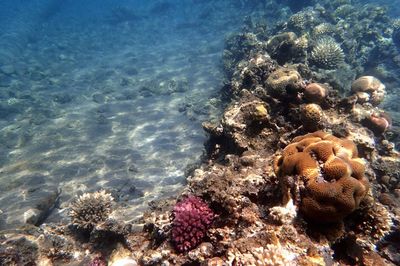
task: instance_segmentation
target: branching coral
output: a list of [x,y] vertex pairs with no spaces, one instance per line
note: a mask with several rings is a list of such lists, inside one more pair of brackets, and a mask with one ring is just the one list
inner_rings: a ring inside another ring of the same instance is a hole
[[[308,218],[316,222],[334,222],[342,219],[357,208],[366,195],[369,189],[369,184],[368,180],[364,175],[365,168],[364,161],[358,157],[358,152],[356,146],[352,141],[338,138],[322,131],[312,133],[297,137],[282,151],[282,155],[278,156],[274,163],[274,169],[276,174],[279,178],[284,191],[284,195],[288,195],[288,191],[295,193],[295,187],[299,187],[300,197],[300,211]],[[297,180],[297,184],[293,184],[290,180]],[[285,201],[287,201],[289,196],[285,196]]]
[[324,35],[328,35],[334,33],[335,29],[335,26],[329,23],[321,23],[314,28],[312,32],[312,36],[315,38],[319,38]]
[[214,213],[201,198],[194,196],[190,196],[176,204],[173,210],[173,216],[174,218],[172,226],[172,239],[178,251],[184,252],[194,248],[201,243],[212,223],[214,218]]
[[330,38],[320,38],[317,42],[311,52],[311,60],[313,64],[320,68],[327,69],[334,69],[338,68],[338,66],[344,62],[344,54],[342,49],[338,43],[336,43],[334,39]]
[[113,199],[111,195],[103,190],[102,191],[91,193],[86,193],[77,198],[74,202],[71,203],[69,215],[72,221],[72,224],[80,228],[87,229],[91,229],[98,223],[106,220],[111,212],[111,210]]

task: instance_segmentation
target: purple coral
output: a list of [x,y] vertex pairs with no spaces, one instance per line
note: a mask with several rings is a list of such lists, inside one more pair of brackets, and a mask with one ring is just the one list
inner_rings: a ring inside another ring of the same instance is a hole
[[184,252],[194,248],[202,241],[211,225],[215,215],[205,202],[201,198],[194,196],[189,196],[176,204],[173,210],[172,239],[178,251]]

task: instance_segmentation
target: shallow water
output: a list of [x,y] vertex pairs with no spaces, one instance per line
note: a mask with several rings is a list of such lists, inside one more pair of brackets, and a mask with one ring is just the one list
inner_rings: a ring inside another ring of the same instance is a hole
[[124,205],[124,220],[133,220],[151,200],[172,195],[181,188],[185,181],[184,172],[188,165],[198,162],[203,150],[203,143],[206,137],[201,128],[201,122],[217,117],[221,111],[222,103],[215,96],[224,79],[220,64],[225,35],[241,25],[241,18],[226,10],[246,13],[245,9],[228,3],[182,4],[178,1],[120,1],[118,5],[110,1],[98,1],[94,4],[81,5],[73,1],[34,1],[29,3],[8,1],[4,3],[3,20],[7,22],[1,36],[11,36],[1,42],[2,59],[0,79],[1,92],[0,121],[0,188],[1,224],[3,228],[12,227],[32,218],[31,212],[54,207],[54,198],[59,197],[56,209],[45,221],[57,221],[65,217],[63,213],[71,198],[80,193],[105,189],[113,192],[113,196]]

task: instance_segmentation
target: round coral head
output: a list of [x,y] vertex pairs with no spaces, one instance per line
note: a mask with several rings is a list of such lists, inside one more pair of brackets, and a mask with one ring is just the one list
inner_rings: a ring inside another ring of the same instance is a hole
[[200,244],[206,235],[209,228],[210,228],[214,218],[214,213],[202,199],[196,196],[190,196],[175,204],[173,211],[172,236],[172,241],[179,252],[185,252],[194,248],[199,244]]
[[320,103],[327,95],[327,89],[322,84],[318,83],[311,83],[307,85],[304,91],[304,95],[305,99],[311,102],[316,103]]

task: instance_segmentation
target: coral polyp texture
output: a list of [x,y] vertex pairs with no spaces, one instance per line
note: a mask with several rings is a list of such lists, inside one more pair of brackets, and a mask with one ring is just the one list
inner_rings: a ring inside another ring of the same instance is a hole
[[386,93],[385,86],[380,80],[372,76],[362,76],[354,81],[351,86],[352,91],[357,97],[357,102],[361,103],[370,103],[374,106],[379,105],[384,99]]
[[111,212],[112,208],[113,198],[110,194],[103,190],[98,192],[90,193],[86,193],[80,196],[74,201],[71,203],[69,215],[71,219],[72,224],[82,229],[93,229],[94,226],[101,222],[105,221],[109,216]]
[[176,248],[180,252],[184,252],[194,248],[199,244],[200,244],[206,235],[208,230],[211,226],[215,215],[205,202],[201,198],[194,196],[190,196],[175,204],[173,211],[172,236],[172,240]]
[[338,43],[334,39],[330,38],[320,38],[317,42],[311,52],[311,60],[314,65],[320,68],[325,69],[335,69],[339,67],[344,61],[344,54],[342,49]]
[[363,159],[357,157],[358,153],[356,146],[352,141],[338,138],[330,134],[320,131],[293,138],[292,143],[285,147],[281,155],[276,158],[274,164],[274,171],[279,178],[283,189],[284,195],[288,195],[288,192],[295,193],[290,180],[297,180],[300,194],[300,209],[306,218],[315,222],[326,223],[339,221],[352,212],[357,208],[366,195],[369,189],[369,180],[364,176],[365,168],[365,164]]
[[312,104],[307,104],[301,107],[301,118],[304,128],[309,131],[314,131],[318,129],[321,126],[324,115],[322,108],[317,104],[311,103]]

